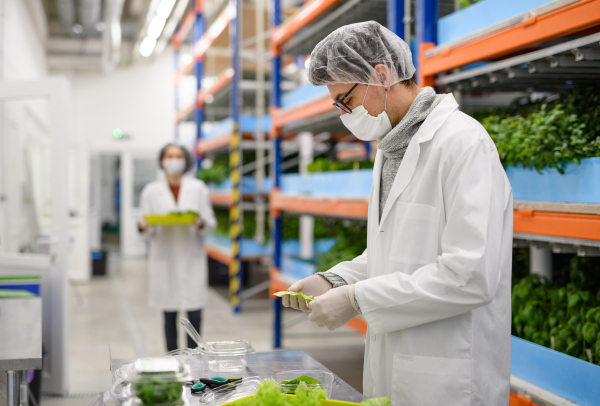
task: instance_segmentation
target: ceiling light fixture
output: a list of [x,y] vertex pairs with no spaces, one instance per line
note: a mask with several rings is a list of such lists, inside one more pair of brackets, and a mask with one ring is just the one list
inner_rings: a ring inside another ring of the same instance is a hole
[[147,34],[141,42],[139,50],[140,54],[145,57],[149,57],[152,53],[162,33],[168,18],[175,4],[176,0],[160,0],[155,13],[150,22],[147,29]]

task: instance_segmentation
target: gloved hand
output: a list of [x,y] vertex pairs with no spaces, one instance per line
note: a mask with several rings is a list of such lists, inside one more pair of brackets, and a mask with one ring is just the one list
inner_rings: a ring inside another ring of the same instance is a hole
[[309,303],[309,306],[312,310],[308,318],[311,322],[316,322],[317,326],[321,327],[326,326],[329,330],[333,330],[339,328],[359,314],[351,304],[350,291],[354,285],[344,285],[330,290]]
[[[287,291],[302,292],[308,296],[312,296],[316,297],[322,295],[333,288],[331,284],[323,277],[316,275],[311,276],[303,279],[293,284]],[[310,311],[306,302],[303,298],[294,296],[282,296],[282,302],[283,306],[306,312]]]

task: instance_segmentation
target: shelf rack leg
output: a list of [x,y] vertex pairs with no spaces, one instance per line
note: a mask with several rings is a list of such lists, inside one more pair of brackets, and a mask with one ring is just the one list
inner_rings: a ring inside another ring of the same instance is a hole
[[[281,106],[281,70],[280,49],[276,47],[272,47],[271,51],[272,57],[272,78],[272,106],[271,117]],[[273,221],[273,239],[274,245],[273,262],[275,271],[281,270],[282,228],[282,213],[279,211],[272,210],[271,214]],[[274,192],[277,193],[281,185],[281,130],[278,128],[273,128],[274,150],[274,166],[272,171],[274,180]],[[274,313],[274,322],[273,327],[274,339],[273,348],[281,348],[281,341],[282,335],[281,328],[282,308],[281,299],[273,299]],[[272,33],[281,23],[281,0],[273,0],[271,11],[271,25]]]
[[241,207],[242,198],[241,179],[242,153],[241,149],[240,114],[241,100],[239,92],[239,84],[241,72],[240,55],[239,49],[241,32],[242,0],[230,0],[231,6],[235,8],[236,12],[234,20],[229,26],[233,52],[233,64],[234,76],[232,82],[232,91],[231,95],[233,130],[233,135],[230,144],[230,176],[232,184],[232,198],[230,210],[230,237],[232,241],[231,253],[232,259],[229,268],[229,279],[230,301],[235,313],[241,313],[241,296],[243,283],[243,272],[241,261],[241,246],[242,224],[241,218],[242,214]]
[[437,42],[437,22],[439,14],[439,5],[438,0],[423,0],[415,2],[415,38],[417,45],[417,49],[419,53],[417,60],[417,76],[420,87],[429,86],[433,86],[433,77],[424,77],[419,74],[421,61],[425,50],[434,46]]
[[[204,120],[204,112],[202,103],[198,102],[198,98],[196,98],[195,111],[196,133],[196,164],[198,172],[201,168],[201,160],[202,158],[199,147],[200,140],[202,139],[202,124]],[[195,0],[195,22],[193,36],[193,44],[196,44],[202,37],[204,33],[203,4],[205,0]],[[197,81],[197,95],[201,90],[201,86],[203,74],[203,55],[199,55],[195,61],[195,73]]]
[[552,270],[553,264],[552,249],[549,247],[538,247],[534,245],[530,245],[530,272],[533,274],[537,274],[545,278],[550,282],[552,282]]

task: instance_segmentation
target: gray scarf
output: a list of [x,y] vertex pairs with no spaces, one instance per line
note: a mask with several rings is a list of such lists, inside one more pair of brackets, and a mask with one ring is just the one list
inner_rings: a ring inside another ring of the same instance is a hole
[[378,148],[383,153],[384,159],[381,178],[380,188],[379,211],[379,219],[380,221],[389,194],[393,183],[407,148],[411,140],[427,117],[443,99],[447,95],[437,95],[432,87],[425,87],[419,93],[413,102],[404,118],[389,133],[378,139]]

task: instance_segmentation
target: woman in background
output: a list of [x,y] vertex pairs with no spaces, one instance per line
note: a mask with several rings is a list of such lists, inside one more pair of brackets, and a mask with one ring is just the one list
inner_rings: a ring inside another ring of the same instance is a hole
[[[191,176],[183,176],[193,165],[189,152],[181,146],[174,144],[168,144],[159,152],[159,165],[166,173],[166,179],[154,181],[146,185],[141,193],[141,203],[142,215],[192,211],[199,214],[195,225],[147,226],[143,216],[139,224],[139,231],[147,236],[150,242],[149,251],[149,304],[153,307],[163,310],[166,342],[168,352],[177,349],[177,310],[186,310],[191,324],[200,332],[202,310],[206,304],[208,285],[208,267],[207,256],[204,245],[204,237],[215,229],[217,224],[210,200],[208,187],[201,181]],[[188,336],[188,347],[194,348],[198,345]]]

